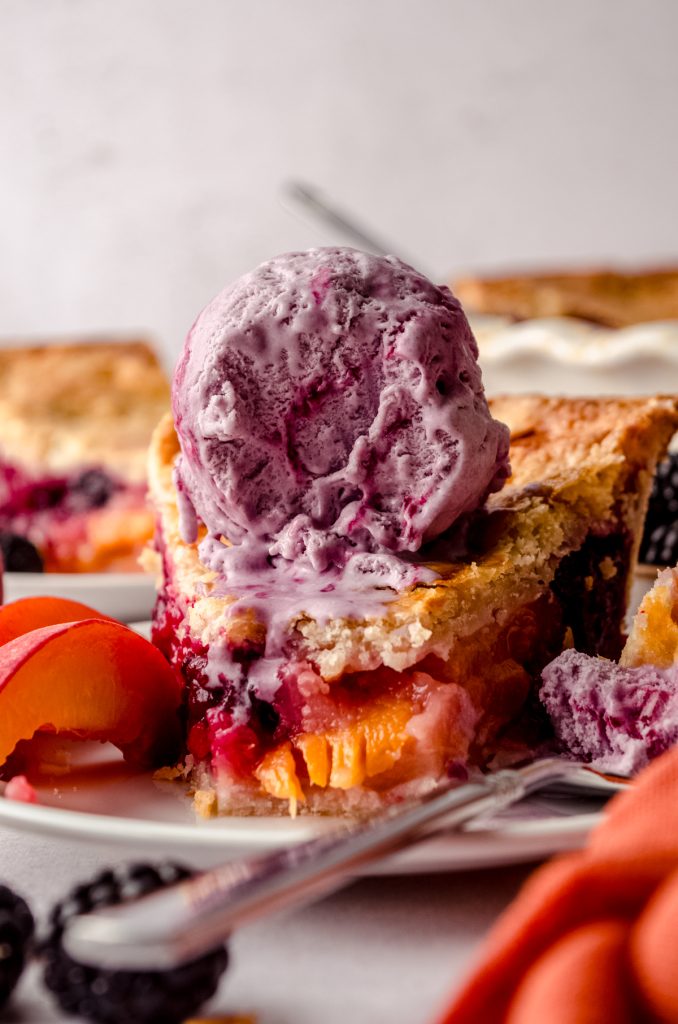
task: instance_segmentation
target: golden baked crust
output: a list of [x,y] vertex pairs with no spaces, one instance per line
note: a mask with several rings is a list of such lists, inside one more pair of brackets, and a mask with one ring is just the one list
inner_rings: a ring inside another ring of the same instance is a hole
[[[304,798],[306,809],[324,812],[367,810],[377,807],[389,786],[438,778],[450,759],[485,761],[499,731],[516,718],[541,667],[573,639],[583,650],[617,656],[620,650],[624,587],[628,585],[654,467],[678,425],[678,402],[672,398],[579,400],[522,396],[495,399],[491,411],[511,426],[513,474],[504,490],[490,498],[485,510],[471,519],[467,554],[454,561],[428,561],[440,575],[435,583],[418,585],[388,604],[380,617],[321,623],[302,613],[289,623],[287,645],[292,661],[311,664],[334,694],[357,672],[378,679],[393,669],[402,681],[403,702],[398,691],[355,726],[311,733],[281,743],[266,755],[255,773],[261,788],[215,777],[202,765],[193,770],[192,779],[202,802],[223,812],[268,813]],[[196,547],[180,540],[172,467],[179,447],[169,415],[158,425],[150,449],[149,484],[158,519],[158,542],[164,559],[163,595],[172,606],[170,656],[179,668],[185,655],[184,642],[212,650],[224,646],[261,645],[266,628],[250,614],[227,615],[232,598],[211,594],[215,576],[200,564]],[[432,691],[440,712],[433,733],[440,738],[440,758],[425,744],[424,762],[413,722],[424,718],[419,705],[413,712],[406,696],[423,679]],[[375,731],[386,738],[387,768],[371,774],[370,747]]]
[[678,268],[671,267],[635,272],[603,269],[577,272],[522,274],[507,276],[482,276],[458,278],[452,282],[451,288],[468,312],[509,316],[518,319],[559,316],[574,316],[611,327],[623,327],[638,323],[678,318]]
[[154,426],[169,406],[169,384],[154,352],[146,342],[138,340],[103,340],[65,342],[0,348],[0,456],[37,474],[44,472],[58,474],[84,465],[103,466],[130,482],[141,482],[145,479],[147,446]]

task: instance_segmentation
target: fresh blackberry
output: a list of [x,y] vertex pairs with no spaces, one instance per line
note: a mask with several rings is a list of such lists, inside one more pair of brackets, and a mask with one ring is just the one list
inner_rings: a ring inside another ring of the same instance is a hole
[[110,970],[80,964],[68,956],[62,947],[62,936],[67,922],[77,915],[145,895],[189,876],[191,872],[179,865],[166,863],[155,866],[139,864],[116,870],[104,871],[86,884],[78,886],[51,911],[49,934],[41,947],[45,963],[44,979],[63,1011],[105,1024],[177,1024],[189,1017],[214,994],[228,962],[226,947],[220,947],[196,960],[168,971],[132,971]]
[[674,536],[674,527],[678,527],[678,453],[673,453],[658,466],[653,483],[639,555],[641,561],[651,564],[675,564],[678,560],[678,537]]
[[12,572],[42,572],[44,568],[43,560],[35,546],[24,537],[7,531],[0,531],[0,549],[2,556],[2,561],[5,571]]
[[652,565],[678,565],[678,521],[667,524],[659,525],[653,530],[641,555],[641,560]]
[[32,938],[34,929],[34,919],[25,901],[6,886],[0,884],[0,1007],[5,1006],[23,970],[29,944]]

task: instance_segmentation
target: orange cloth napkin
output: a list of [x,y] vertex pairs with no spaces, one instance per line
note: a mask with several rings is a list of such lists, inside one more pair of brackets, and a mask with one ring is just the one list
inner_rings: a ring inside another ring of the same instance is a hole
[[558,858],[536,872],[496,925],[483,950],[481,962],[439,1024],[651,1024],[678,1021],[678,747],[656,761],[640,775],[634,787],[613,800],[585,850]]

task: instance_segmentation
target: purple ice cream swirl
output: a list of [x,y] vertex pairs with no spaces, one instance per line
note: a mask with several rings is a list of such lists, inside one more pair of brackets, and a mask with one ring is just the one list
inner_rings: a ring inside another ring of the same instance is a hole
[[196,539],[198,519],[206,525],[208,537],[201,547],[201,558],[228,578],[255,573],[259,565],[288,563],[287,572],[335,573],[348,567],[398,589],[414,581],[411,556],[498,490],[508,476],[508,428],[492,418],[484,395],[476,343],[460,305],[447,288],[436,286],[401,261],[343,248],[323,248],[275,257],[222,291],[199,316],[189,334],[173,381],[173,408],[181,449],[175,474],[182,512],[182,533],[187,542]]

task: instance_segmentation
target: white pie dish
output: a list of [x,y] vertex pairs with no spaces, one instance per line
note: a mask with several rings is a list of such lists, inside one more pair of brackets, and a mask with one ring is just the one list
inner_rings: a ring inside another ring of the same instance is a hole
[[516,322],[507,317],[477,315],[469,318],[478,343],[484,384],[488,394],[536,392],[574,396],[637,395],[678,392],[678,321],[644,323],[620,329],[605,328],[577,318],[559,317],[534,319]]

